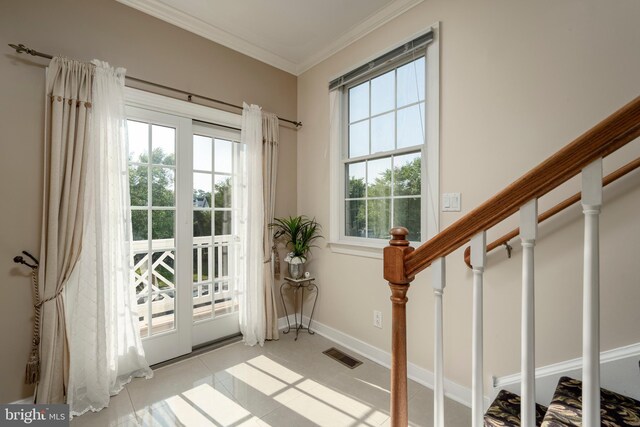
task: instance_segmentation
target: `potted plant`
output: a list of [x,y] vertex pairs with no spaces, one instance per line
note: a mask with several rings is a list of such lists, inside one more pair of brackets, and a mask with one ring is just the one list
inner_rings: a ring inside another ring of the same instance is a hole
[[295,216],[297,217],[276,218],[270,226],[275,230],[274,239],[280,239],[284,240],[285,244],[290,251],[284,260],[289,264],[289,276],[295,279],[299,279],[304,273],[304,266],[311,248],[315,240],[322,237],[320,233],[322,228],[315,219],[310,219],[305,216]]

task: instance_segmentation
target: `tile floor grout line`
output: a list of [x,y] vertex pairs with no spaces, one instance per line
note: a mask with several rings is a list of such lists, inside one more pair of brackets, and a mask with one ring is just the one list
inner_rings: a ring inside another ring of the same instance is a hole
[[133,410],[133,414],[137,424],[142,425],[141,419],[139,419],[137,412],[137,410],[133,403],[133,401],[129,392],[128,387],[129,383],[124,387],[124,391],[127,393],[127,397]]

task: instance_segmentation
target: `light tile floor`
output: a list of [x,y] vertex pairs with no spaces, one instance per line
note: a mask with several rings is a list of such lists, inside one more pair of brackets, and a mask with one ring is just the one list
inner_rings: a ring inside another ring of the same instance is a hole
[[[294,334],[281,335],[280,341],[267,342],[264,347],[250,347],[237,343],[156,370],[151,380],[135,379],[117,396],[113,397],[109,407],[97,413],[88,413],[72,420],[71,426],[190,426],[264,426],[281,427],[326,426],[390,426],[389,413],[389,370],[341,347],[321,336],[301,333],[297,342],[293,340]],[[433,418],[433,392],[413,381],[408,382],[410,426],[431,426]],[[471,425],[470,409],[460,404],[445,398],[445,426],[450,427],[467,427]],[[365,363],[352,370],[321,353],[333,345]]]

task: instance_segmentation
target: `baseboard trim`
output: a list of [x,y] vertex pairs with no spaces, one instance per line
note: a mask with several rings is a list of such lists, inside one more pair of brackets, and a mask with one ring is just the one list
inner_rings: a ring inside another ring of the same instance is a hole
[[[601,387],[635,399],[640,400],[640,383],[638,383],[638,360],[640,356],[640,343],[601,352],[600,357],[600,383]],[[582,375],[582,358],[576,358],[569,360],[545,366],[536,369],[535,380],[536,401],[541,404],[547,405],[552,401],[558,381],[563,376],[580,379]],[[502,389],[520,394],[520,374],[518,373],[494,379],[494,387],[492,391],[493,397]]]
[[[391,357],[390,353],[315,320],[312,323],[312,330],[317,333],[366,358],[387,368],[391,367]],[[445,391],[445,396],[468,407],[471,407],[472,397],[472,390],[449,380],[445,379],[444,383]],[[430,389],[433,389],[434,376],[432,372],[409,361],[407,368],[409,378]],[[278,325],[279,329],[285,329],[287,326],[287,317],[282,317],[278,319]],[[303,317],[303,324],[308,326],[309,318],[306,316]],[[484,401],[486,409],[489,404],[489,398],[485,396]],[[293,315],[289,315],[289,321],[293,326],[294,322]]]
[[[569,360],[537,368],[535,371],[535,377],[538,378],[561,374],[565,372],[582,368],[582,357]],[[635,356],[640,356],[640,343],[630,345],[606,351],[600,352],[600,362],[601,364],[615,361]],[[521,379],[521,373],[514,374],[494,379],[494,388],[499,388],[515,384],[520,383]]]

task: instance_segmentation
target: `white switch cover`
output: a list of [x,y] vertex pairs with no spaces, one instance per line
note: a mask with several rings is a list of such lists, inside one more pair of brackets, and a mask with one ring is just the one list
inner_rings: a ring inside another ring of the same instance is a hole
[[461,193],[443,193],[443,197],[442,210],[444,212],[461,212]]

